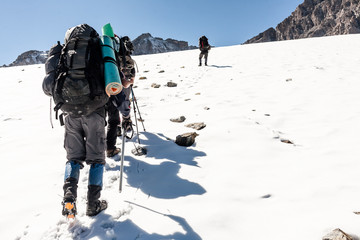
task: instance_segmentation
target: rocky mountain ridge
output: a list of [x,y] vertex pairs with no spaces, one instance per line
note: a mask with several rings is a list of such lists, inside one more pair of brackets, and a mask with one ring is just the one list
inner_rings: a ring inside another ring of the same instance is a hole
[[[162,38],[154,37],[149,33],[144,33],[132,41],[134,46],[134,55],[153,54],[158,53],[162,53],[166,52],[187,50],[197,48],[194,46],[189,46],[187,41],[180,41],[168,38],[169,39],[163,40]],[[8,65],[3,65],[2,67],[20,66],[25,65],[37,64],[41,64],[45,63],[46,59],[47,59],[48,51],[30,50],[19,55],[15,61]]]
[[19,55],[15,61],[8,65],[6,66],[5,64],[3,67],[22,66],[24,65],[41,64],[45,63],[46,60],[48,55],[48,52],[46,51],[30,50]]
[[175,51],[180,51],[192,49],[197,48],[194,46],[189,46],[187,41],[180,41],[172,39],[169,38],[165,40],[161,38],[155,37],[154,37],[149,33],[144,33],[132,41],[134,46],[134,55],[154,54]]
[[246,41],[245,44],[252,43],[287,40],[315,37],[338,35],[360,33],[360,0],[305,0],[304,3],[300,4],[290,16],[276,26],[276,28],[270,28],[256,36]]

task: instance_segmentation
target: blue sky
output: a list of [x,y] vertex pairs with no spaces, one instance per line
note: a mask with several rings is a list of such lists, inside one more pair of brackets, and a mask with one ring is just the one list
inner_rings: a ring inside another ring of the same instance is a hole
[[18,55],[29,50],[48,50],[58,39],[62,42],[66,30],[71,27],[83,23],[88,23],[101,33],[101,27],[105,24],[110,22],[117,34],[121,36],[128,35],[132,40],[143,33],[151,33],[153,37],[170,38],[187,41],[192,45],[197,45],[198,38],[202,35],[208,36],[210,43],[215,46],[226,46],[240,44],[270,27],[274,27],[292,13],[303,0],[163,0],[108,0],[104,1],[86,0],[64,0],[60,1],[50,0],[2,0],[0,6],[0,26],[1,32],[0,43],[0,65],[8,64],[15,60]]

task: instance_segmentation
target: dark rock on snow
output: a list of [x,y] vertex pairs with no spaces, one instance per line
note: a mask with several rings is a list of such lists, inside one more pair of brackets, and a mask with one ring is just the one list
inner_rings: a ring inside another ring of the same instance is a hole
[[193,123],[185,125],[187,127],[192,128],[198,130],[200,130],[206,127],[206,124],[203,122],[199,122],[201,123]]
[[349,235],[340,229],[338,228],[334,230],[333,231],[322,238],[322,240],[353,240],[353,238]]
[[181,117],[175,118],[170,119],[170,121],[180,123],[184,122],[186,119],[184,116],[179,116]]
[[160,84],[153,83],[151,86],[153,88],[160,88]]
[[168,82],[166,86],[169,87],[177,87],[177,84],[173,82]]
[[195,142],[195,138],[199,135],[195,132],[190,132],[192,133],[185,133],[176,137],[175,143],[180,146],[190,146]]

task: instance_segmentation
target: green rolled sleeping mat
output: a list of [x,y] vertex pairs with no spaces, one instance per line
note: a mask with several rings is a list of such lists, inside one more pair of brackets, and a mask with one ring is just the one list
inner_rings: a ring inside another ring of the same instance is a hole
[[121,80],[116,60],[113,40],[114,36],[113,30],[109,22],[108,24],[104,25],[102,29],[101,44],[102,56],[104,63],[105,92],[109,95],[116,95],[121,92],[122,88]]

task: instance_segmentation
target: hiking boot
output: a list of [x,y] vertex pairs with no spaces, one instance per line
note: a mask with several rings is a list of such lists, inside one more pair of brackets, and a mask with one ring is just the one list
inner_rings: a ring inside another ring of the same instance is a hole
[[89,216],[95,216],[107,208],[107,202],[104,200],[98,200],[94,203],[90,204],[89,203],[87,204],[86,215]]
[[74,219],[77,213],[76,204],[75,202],[62,202],[63,207],[62,211],[62,215],[67,217],[69,219]]
[[108,158],[114,157],[116,155],[121,152],[121,149],[120,148],[116,148],[114,149],[106,150],[106,154]]
[[[75,202],[77,197],[78,179],[77,180],[79,172],[74,169],[70,166],[68,169],[68,163],[67,165],[66,172],[70,172],[70,174],[72,170],[75,170],[74,176],[76,177],[71,177],[71,176],[66,179],[63,186],[64,194],[63,202]],[[80,166],[79,167],[80,169]]]

